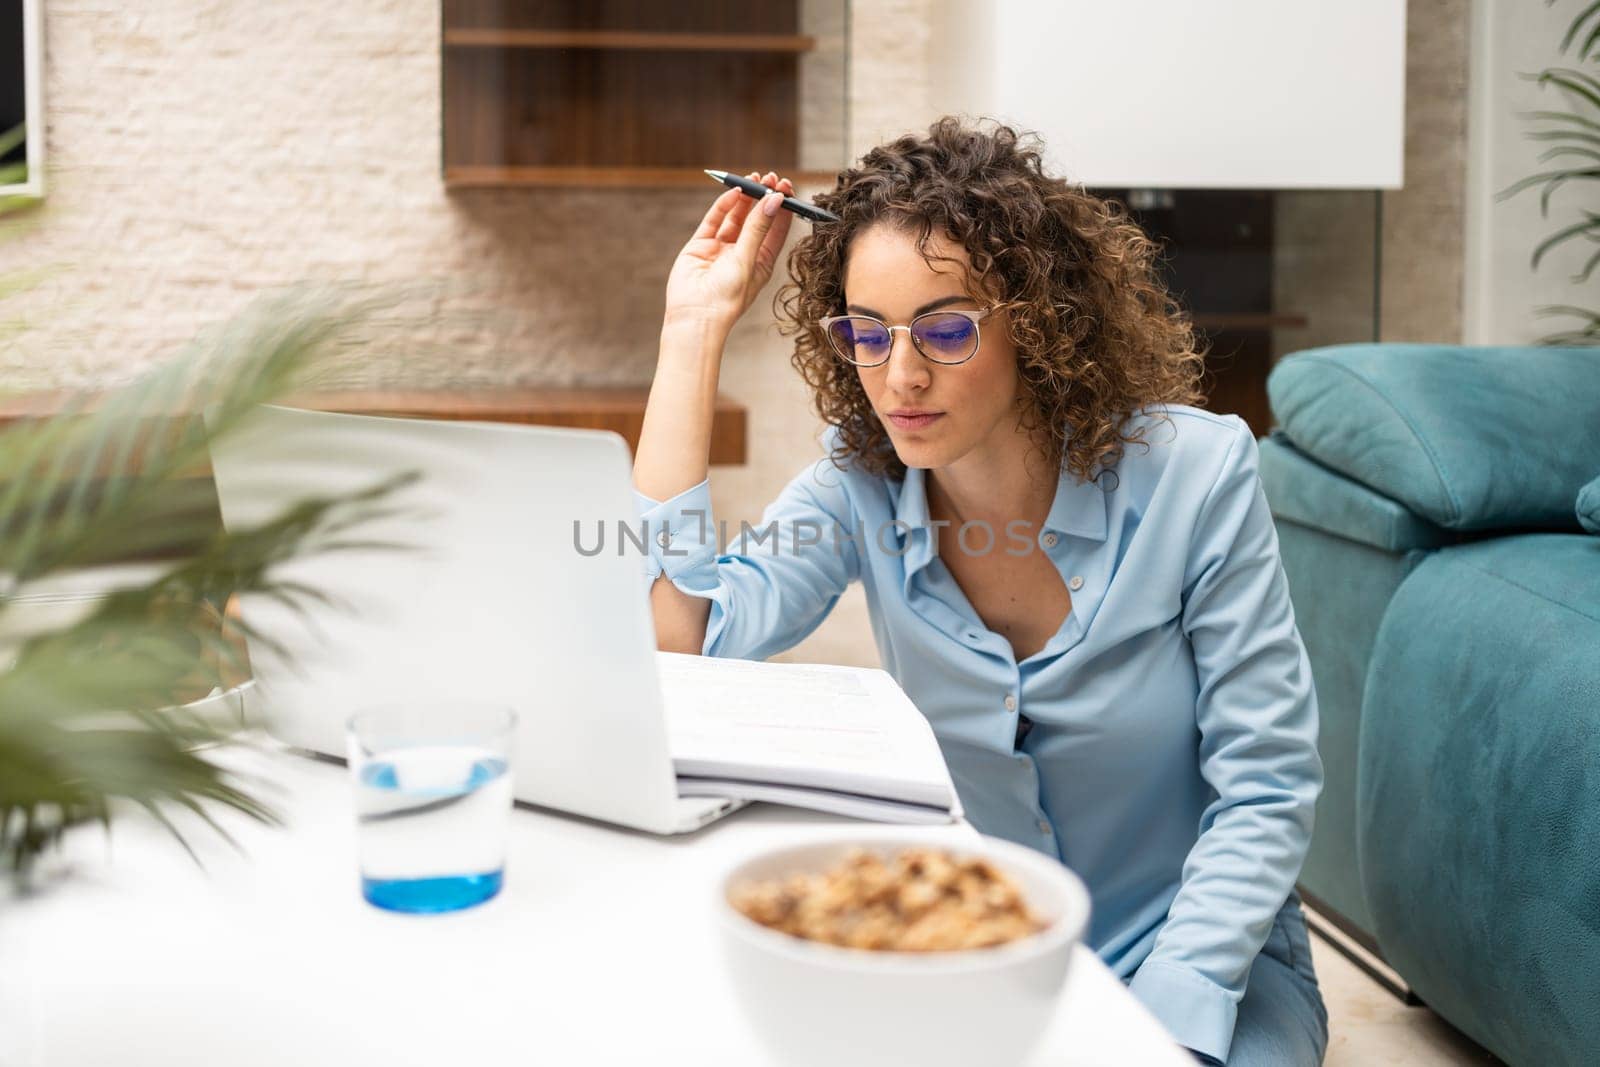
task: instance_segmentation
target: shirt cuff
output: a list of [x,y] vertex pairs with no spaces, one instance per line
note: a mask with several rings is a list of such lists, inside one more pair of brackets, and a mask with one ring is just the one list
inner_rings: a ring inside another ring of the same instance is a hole
[[714,565],[717,549],[708,478],[664,501],[658,501],[634,489],[634,498],[640,524],[639,531],[648,551],[643,565],[647,588],[663,572],[675,585],[701,568]]
[[1157,1018],[1180,1045],[1223,1062],[1227,1060],[1238,1011],[1237,1002],[1228,991],[1191,969],[1148,959],[1136,972],[1129,984],[1129,989]]

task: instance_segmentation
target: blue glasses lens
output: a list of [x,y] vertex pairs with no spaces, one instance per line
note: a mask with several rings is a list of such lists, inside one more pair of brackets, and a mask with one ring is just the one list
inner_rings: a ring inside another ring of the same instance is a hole
[[848,359],[858,362],[874,363],[883,360],[887,355],[891,347],[890,333],[883,325],[871,319],[861,318],[844,318],[832,324],[831,331],[833,342],[837,350]]
[[919,343],[924,351],[934,358],[944,360],[961,360],[970,356],[976,347],[977,325],[965,316],[953,313],[936,313],[920,317],[913,325],[913,336]]

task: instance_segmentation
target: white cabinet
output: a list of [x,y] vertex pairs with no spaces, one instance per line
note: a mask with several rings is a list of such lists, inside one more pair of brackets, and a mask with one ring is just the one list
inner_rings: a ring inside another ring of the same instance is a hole
[[935,112],[993,116],[1040,133],[1047,148],[1047,169],[1095,187],[1242,188],[1398,188],[1402,183],[1405,65],[1405,0],[934,0],[929,53]]

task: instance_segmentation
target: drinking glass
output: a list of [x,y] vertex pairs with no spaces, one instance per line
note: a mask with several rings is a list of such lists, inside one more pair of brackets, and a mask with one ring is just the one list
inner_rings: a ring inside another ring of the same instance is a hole
[[365,710],[350,718],[347,733],[349,760],[356,796],[359,862],[364,899],[378,907],[399,912],[448,912],[477,905],[496,895],[503,885],[507,829],[512,800],[511,743],[517,717],[510,708],[466,703],[389,704]]

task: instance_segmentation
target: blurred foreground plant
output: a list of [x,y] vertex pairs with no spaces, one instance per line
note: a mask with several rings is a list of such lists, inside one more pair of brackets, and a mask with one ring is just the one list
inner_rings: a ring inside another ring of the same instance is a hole
[[[272,822],[272,811],[213,759],[218,744],[236,738],[242,724],[236,712],[209,712],[181,706],[194,696],[248,675],[239,647],[219,626],[222,608],[235,593],[271,597],[299,607],[325,599],[318,591],[274,578],[275,565],[313,553],[370,544],[356,540],[360,523],[390,510],[386,500],[406,479],[390,480],[348,497],[308,497],[256,528],[220,530],[206,464],[211,443],[231,433],[255,408],[302,386],[316,358],[335,346],[360,343],[360,329],[387,300],[305,289],[268,299],[194,342],[178,358],[91,402],[79,397],[57,415],[0,430],[0,875],[21,873],[69,828],[92,821],[108,826],[120,808],[143,809],[184,840],[170,813],[185,808],[225,835],[206,806],[215,803]],[[76,619],[29,627],[24,597],[58,578],[129,556],[167,561],[89,603]]]

